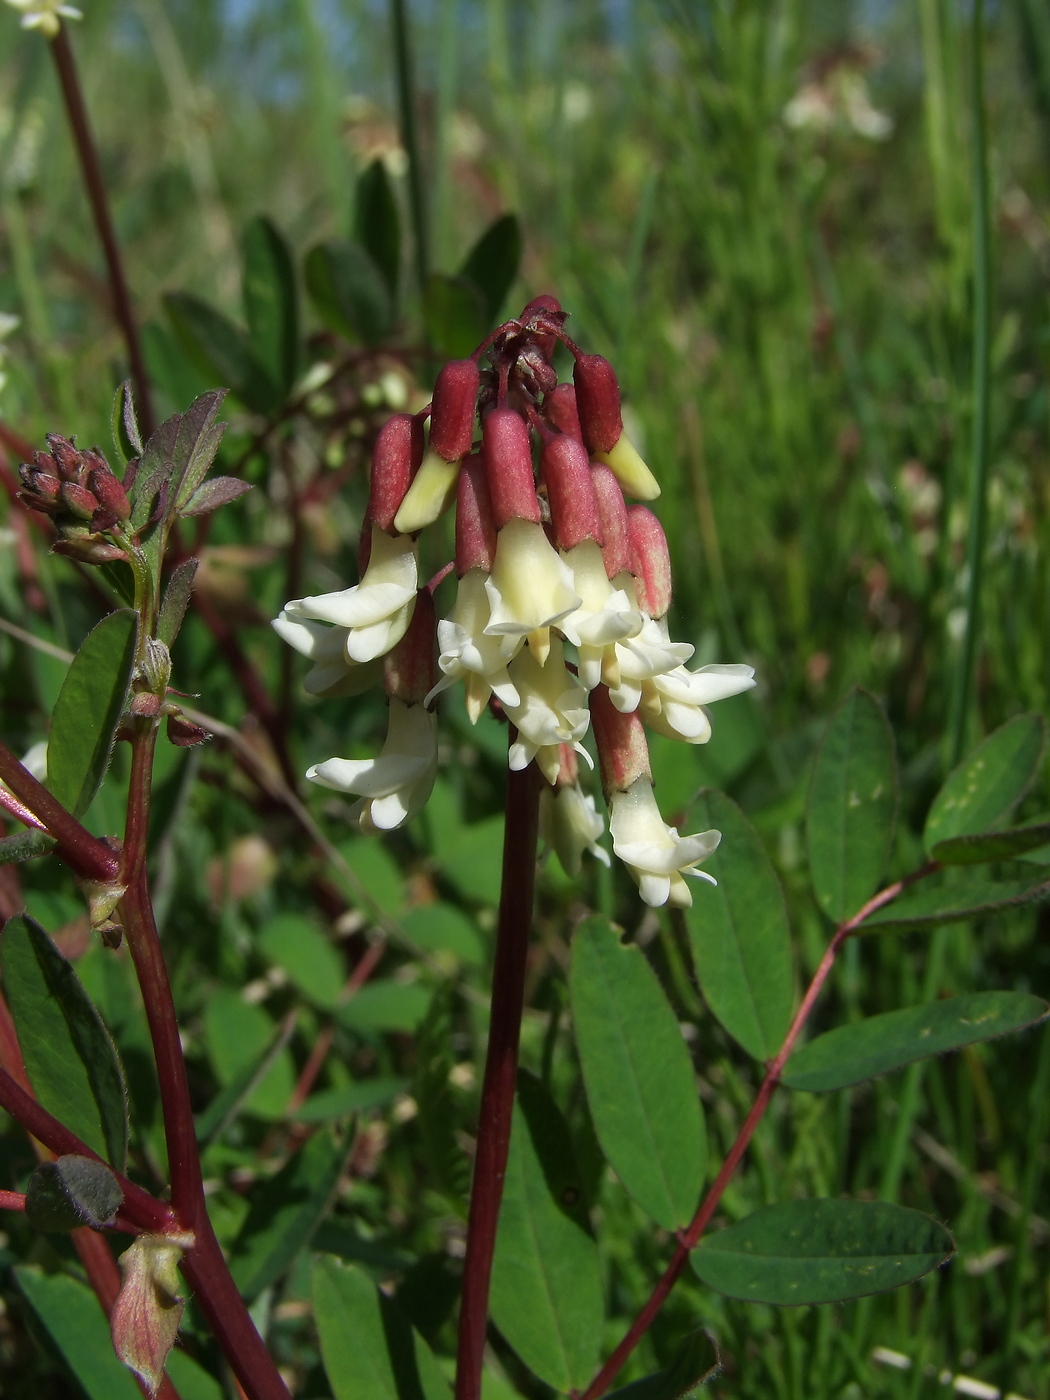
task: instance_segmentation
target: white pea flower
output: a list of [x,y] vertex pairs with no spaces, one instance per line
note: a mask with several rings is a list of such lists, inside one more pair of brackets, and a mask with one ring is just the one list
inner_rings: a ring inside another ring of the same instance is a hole
[[694,866],[712,854],[719,844],[721,833],[714,829],[683,838],[674,827],[664,824],[658,808],[650,779],[643,775],[625,791],[612,793],[610,825],[614,853],[626,865],[645,902],[654,908],[665,904],[686,908],[692,905],[692,897],[683,877],[687,875],[716,883],[706,872],[696,870]]
[[580,873],[583,852],[588,851],[608,867],[611,863],[608,852],[597,843],[604,830],[604,819],[598,814],[593,796],[584,793],[578,784],[543,787],[540,800],[540,833],[547,845],[555,851],[566,874],[574,878]]
[[560,766],[559,745],[569,743],[590,762],[590,757],[578,742],[586,732],[589,722],[586,692],[576,677],[565,668],[561,639],[553,635],[547,660],[541,665],[531,649],[523,649],[509,667],[510,679],[519,691],[520,703],[516,706],[505,706],[507,715],[518,731],[517,741],[509,748],[509,765],[515,772],[524,768],[534,757],[549,784],[555,782]]
[[70,5],[59,3],[55,0],[7,0],[8,4],[22,14],[21,25],[25,29],[38,28],[49,40],[57,35],[60,25],[60,18],[79,20],[83,18],[81,11]]
[[421,704],[409,704],[392,697],[389,703],[388,733],[379,757],[364,760],[330,759],[309,769],[306,775],[308,779],[324,786],[361,797],[352,813],[364,832],[391,830],[401,826],[420,812],[431,795],[437,771],[437,737],[436,716]]
[[492,614],[485,630],[491,636],[527,637],[543,662],[550,643],[549,627],[580,606],[581,600],[574,588],[572,571],[549,542],[541,525],[514,517],[499,531],[492,572],[485,584]]
[[637,709],[641,698],[643,682],[681,667],[693,654],[694,648],[690,643],[677,643],[670,640],[666,618],[655,619],[643,614],[643,623],[638,634],[615,644],[615,663],[606,665],[602,676],[609,688],[612,704],[623,713],[630,713]]
[[742,664],[712,664],[690,672],[682,665],[642,683],[641,714],[650,728],[667,737],[695,744],[707,742],[711,736],[711,725],[703,706],[746,691],[755,685],[753,668]]
[[439,653],[438,661],[443,677],[427,696],[427,703],[462,677],[464,682],[466,705],[471,721],[476,723],[493,691],[505,706],[519,705],[520,698],[507,670],[509,662],[524,643],[521,637],[490,635],[485,632],[490,619],[490,604],[486,584],[487,574],[481,567],[473,567],[458,582],[456,599],[449,618],[439,620],[437,626]]
[[292,617],[283,611],[271,624],[272,628],[288,644],[315,663],[304,679],[304,687],[308,693],[328,697],[343,697],[361,694],[381,679],[380,662],[359,663],[351,660],[346,653],[346,643],[350,633],[348,628],[334,626],[312,620]]
[[373,528],[371,554],[362,582],[347,589],[292,601],[286,604],[283,615],[291,620],[310,619],[330,623],[347,630],[345,649],[349,661],[364,663],[386,654],[400,641],[408,627],[415,605],[418,583],[416,543],[408,536],[392,537],[382,530]]
[[572,568],[574,587],[581,599],[581,606],[558,622],[558,630],[577,647],[580,679],[587,690],[591,690],[602,681],[605,669],[616,664],[614,644],[637,635],[642,631],[643,616],[623,589],[614,588],[607,576],[600,548],[594,540],[586,540],[565,553],[565,562]]

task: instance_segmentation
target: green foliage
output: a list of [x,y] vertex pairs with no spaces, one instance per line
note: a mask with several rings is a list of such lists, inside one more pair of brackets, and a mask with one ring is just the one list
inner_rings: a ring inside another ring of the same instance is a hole
[[400,218],[395,195],[386,167],[381,158],[376,158],[359,176],[355,192],[355,240],[368,254],[383,276],[392,301],[396,306],[401,266],[401,241]]
[[427,283],[424,300],[424,319],[428,338],[439,352],[447,358],[462,358],[471,353],[488,328],[485,293],[474,281],[463,275],[453,276],[433,272]]
[[53,712],[47,752],[47,781],[52,794],[76,816],[82,816],[92,802],[109,767],[117,730],[129,692],[137,638],[137,615],[131,610],[119,610],[102,619],[86,638],[70,666]]
[[594,1127],[606,1158],[628,1190],[657,1223],[670,1230],[689,1224],[698,1204],[706,1164],[706,1136],[692,1065],[676,1018],[643,954],[636,948],[624,947],[606,921],[595,917],[579,927],[574,936],[570,981],[573,1026]]
[[5,925],[0,945],[5,992],[18,1035],[26,1070],[38,1101],[93,1150],[122,1172],[125,1168],[128,1146],[128,1104],[123,1071],[113,1041],[73,970],[44,930],[29,916],[16,916]]
[[352,341],[362,341],[368,345],[380,343],[390,332],[393,325],[393,302],[383,276],[367,250],[358,243],[344,239],[334,239],[315,246],[307,256],[304,269],[307,288],[317,311],[327,326]]
[[657,1373],[610,1392],[610,1400],[675,1400],[694,1393],[697,1387],[713,1379],[722,1368],[719,1354],[709,1334],[703,1331],[695,1333],[684,1341],[669,1366]]
[[461,277],[473,283],[480,291],[484,299],[485,314],[490,324],[498,322],[505,301],[518,274],[523,248],[523,235],[520,221],[515,214],[506,214],[494,221],[478,240],[468,255],[460,271]]
[[104,1164],[91,1158],[68,1155],[37,1166],[27,1185],[25,1210],[27,1219],[36,1229],[46,1231],[67,1231],[85,1225],[98,1229],[111,1222],[123,1199],[123,1188]]
[[1045,723],[1039,715],[1022,715],[1008,722],[982,742],[951,774],[931,806],[924,829],[924,843],[931,856],[938,844],[951,838],[987,832],[997,827],[1024,796],[1033,782],[1045,749]]
[[824,1199],[786,1202],[760,1209],[741,1222],[707,1236],[691,1255],[694,1270],[705,1283],[728,1296],[783,1306],[843,1301],[891,1289],[920,1277],[946,1261],[956,1250],[951,1236],[943,1226],[923,1213],[887,1203]]
[[245,315],[253,354],[282,395],[287,396],[295,380],[299,351],[299,312],[292,254],[285,239],[272,221],[262,216],[255,216],[246,226],[243,238],[243,296]]
[[22,1265],[13,1270],[18,1287],[51,1338],[76,1381],[91,1400],[134,1400],[141,1394],[131,1375],[115,1356],[105,1317],[94,1295],[88,1287],[65,1274],[47,1274],[36,1266]]

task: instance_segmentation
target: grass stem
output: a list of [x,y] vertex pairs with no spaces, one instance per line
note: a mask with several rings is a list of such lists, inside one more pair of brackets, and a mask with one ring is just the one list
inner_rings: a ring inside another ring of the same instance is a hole
[[426,216],[420,146],[407,6],[407,0],[390,0],[402,144],[408,157],[408,179],[416,274],[421,298],[425,294],[429,271],[429,261]]

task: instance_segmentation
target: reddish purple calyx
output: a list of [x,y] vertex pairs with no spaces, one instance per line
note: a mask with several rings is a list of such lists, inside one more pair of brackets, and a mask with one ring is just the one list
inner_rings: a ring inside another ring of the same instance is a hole
[[577,406],[575,388],[567,382],[560,384],[545,397],[543,406],[545,415],[548,421],[561,432],[582,441],[583,437]]
[[672,582],[671,565],[666,537],[657,517],[643,505],[631,506],[627,512],[629,533],[632,555],[632,570],[636,577],[636,591],[639,604],[654,618],[663,617],[669,609],[672,598]]
[[546,358],[550,360],[553,356],[557,343],[557,335],[544,329],[548,325],[560,327],[566,318],[558,299],[550,294],[542,294],[528,303],[518,318],[521,324],[529,327],[537,344]]
[[598,463],[591,463],[592,480],[598,506],[602,544],[602,554],[607,576],[614,581],[622,573],[632,571],[633,560],[628,524],[628,513],[622,489],[615,475],[610,468]]
[[594,487],[588,451],[576,438],[563,434],[550,436],[543,449],[541,468],[548,495],[555,544],[559,549],[568,550],[588,539],[600,542],[602,537],[597,495]]
[[392,530],[394,520],[422,460],[424,449],[424,435],[422,422],[416,415],[396,414],[386,421],[378,434],[373,452],[368,513],[370,519],[380,528],[388,532]]
[[387,695],[399,699],[408,704],[421,703],[439,679],[436,643],[436,612],[432,595],[425,588],[418,593],[411,621],[403,637],[384,660],[384,682]]
[[496,531],[484,460],[480,453],[466,457],[460,473],[457,490],[455,567],[458,576],[462,578],[471,568],[478,567],[488,573],[492,571],[496,545]]
[[640,777],[652,778],[647,741],[642,720],[637,711],[622,714],[612,703],[608,689],[605,685],[598,685],[590,693],[589,704],[604,791],[608,799],[614,792],[627,790]]
[[612,366],[604,357],[597,355],[579,355],[576,360],[573,375],[578,413],[584,441],[591,452],[609,452],[615,445],[623,431],[618,381]]
[[430,448],[447,462],[458,461],[468,453],[472,444],[480,375],[477,363],[469,359],[448,362],[439,373],[434,389],[431,414]]
[[495,527],[500,530],[510,519],[521,519],[538,524],[542,519],[535,486],[529,428],[524,419],[512,409],[496,408],[487,413],[483,426],[483,453]]

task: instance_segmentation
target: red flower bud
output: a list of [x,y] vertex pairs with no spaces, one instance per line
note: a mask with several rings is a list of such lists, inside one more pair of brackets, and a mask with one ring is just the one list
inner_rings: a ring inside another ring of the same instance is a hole
[[72,481],[78,478],[80,471],[80,455],[73,442],[64,438],[57,434],[47,434],[46,439],[51,450],[53,462],[63,480]]
[[601,532],[603,561],[609,578],[613,581],[619,574],[632,569],[632,553],[629,533],[627,508],[619,482],[611,469],[601,464],[593,463],[591,467],[592,479],[597,499]]
[[529,428],[524,419],[512,409],[496,408],[487,413],[483,426],[483,452],[496,529],[501,529],[509,520],[517,518],[540,524],[541,514],[535,488]]
[[444,366],[438,375],[433,394],[430,436],[430,447],[447,462],[457,461],[469,452],[473,439],[477,397],[480,380],[480,373],[477,363],[469,359],[451,361]]
[[95,565],[122,560],[126,561],[128,557],[125,551],[115,546],[93,539],[75,539],[65,538],[57,541],[52,546],[53,553],[72,558],[84,563]]
[[166,727],[168,740],[174,745],[180,747],[193,747],[208,741],[212,737],[210,732],[192,723],[181,714],[168,714]]
[[436,629],[436,612],[432,594],[425,588],[419,591],[411,620],[405,634],[384,660],[384,681],[387,695],[409,704],[421,703],[440,677],[437,664]]
[[560,384],[544,398],[544,412],[549,422],[564,433],[583,442],[583,436],[577,407],[576,392],[572,385],[566,382]]
[[479,567],[488,572],[492,570],[496,545],[496,532],[484,461],[481,454],[472,454],[465,459],[459,476],[456,515],[456,537],[455,559],[457,576],[462,577],[471,567]]
[[59,494],[67,509],[74,515],[83,520],[90,520],[99,508],[99,502],[90,490],[74,481],[66,481],[62,483]]
[[547,441],[542,452],[542,471],[549,498],[555,546],[567,551],[587,539],[601,540],[601,530],[597,497],[593,483],[588,453],[581,441],[564,434],[556,434]]
[[599,684],[590,693],[589,704],[604,791],[608,801],[614,792],[627,790],[640,777],[652,778],[647,742],[642,721],[637,711],[622,714],[612,703],[608,689],[604,684]]
[[[39,462],[33,466],[22,464],[19,473],[25,491],[48,501],[57,501],[61,483],[51,472],[42,467]],[[35,457],[46,462],[48,467],[54,466],[51,460],[38,452]]]
[[591,452],[608,452],[619,439],[623,428],[620,407],[620,394],[616,375],[611,365],[604,357],[597,355],[581,355],[576,360],[573,374],[577,405],[584,441]]
[[551,333],[544,334],[541,328],[548,315],[559,325],[564,322],[565,315],[557,298],[550,294],[542,294],[528,303],[517,319],[526,326],[531,321],[535,323],[534,340],[548,360],[552,358],[557,345],[557,337]]
[[88,486],[102,508],[112,514],[116,520],[125,521],[130,517],[131,508],[124,488],[107,466],[93,468],[88,477]]
[[636,576],[636,590],[639,604],[654,618],[661,618],[668,611],[672,598],[672,582],[671,565],[666,537],[657,517],[644,506],[631,506],[627,513],[632,555],[632,570]]
[[423,457],[424,437],[422,421],[416,415],[394,414],[382,427],[377,437],[372,458],[370,492],[368,512],[371,519],[380,528],[390,532],[395,517]]

